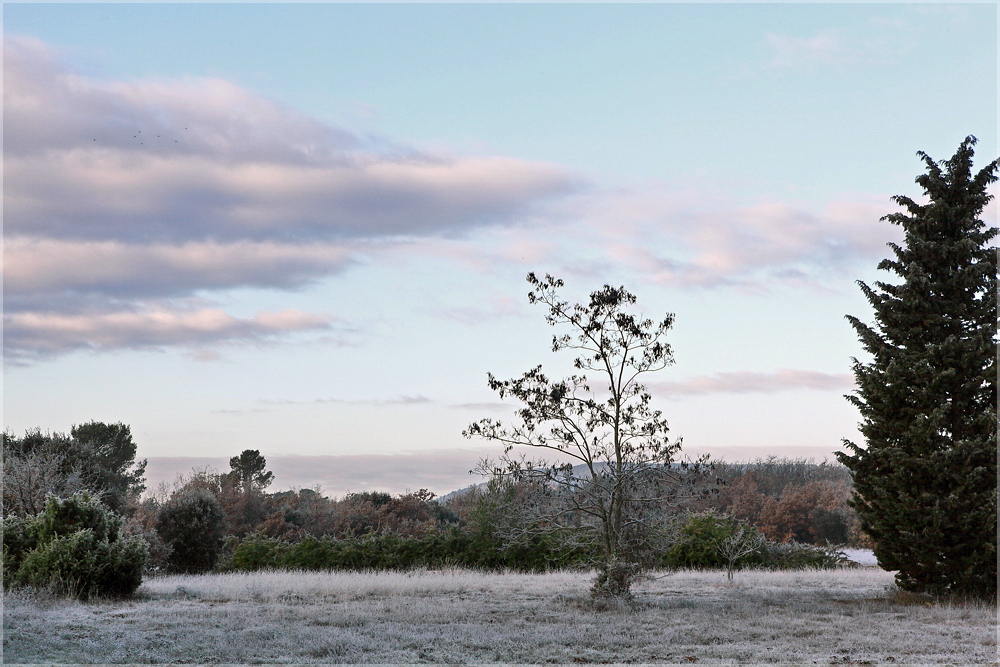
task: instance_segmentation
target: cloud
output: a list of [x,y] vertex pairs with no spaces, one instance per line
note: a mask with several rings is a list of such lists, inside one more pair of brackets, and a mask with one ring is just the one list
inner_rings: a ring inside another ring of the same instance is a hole
[[[463,269],[492,275],[518,267],[522,270],[548,270],[558,274],[597,282],[625,268],[641,281],[689,291],[724,288],[763,293],[781,287],[827,292],[862,267],[869,268],[887,255],[886,242],[902,242],[902,230],[879,219],[896,208],[888,196],[847,194],[822,206],[795,205],[782,202],[738,203],[711,187],[680,189],[658,181],[626,188],[597,190],[571,195],[509,227],[478,230],[463,238],[426,237],[380,251],[380,259],[402,265],[416,257],[447,261]],[[508,316],[515,313],[495,305],[436,310],[436,315],[471,324],[497,315]]]
[[44,44],[18,37],[5,38],[5,232],[74,239],[161,242],[245,240],[301,241],[432,233],[500,222],[546,198],[567,193],[579,185],[579,179],[559,166],[504,157],[455,157],[369,140],[327,125],[217,78],[131,82],[94,80],[70,72]]
[[177,344],[201,345],[230,340],[255,341],[290,333],[330,328],[332,318],[290,309],[274,312],[260,312],[249,318],[237,318],[217,308],[204,308],[185,311],[158,309],[90,314],[75,314],[32,312],[6,313],[3,318],[5,355],[15,361],[81,349],[100,351],[115,349],[154,349]]
[[341,271],[352,264],[351,249],[342,245],[321,243],[303,244],[243,241],[224,243],[209,241],[178,244],[156,243],[145,244],[114,241],[72,241],[61,239],[13,236],[4,240],[4,270],[5,290],[12,295],[71,293],[96,293],[121,297],[173,296],[186,295],[198,290],[238,287],[298,287],[316,278]]
[[13,233],[95,240],[113,239],[126,241],[253,240],[303,241],[437,233],[497,223],[523,211],[534,201],[566,189],[567,183],[559,169],[508,158],[436,158],[429,156],[387,159],[371,155],[348,164],[305,165],[254,161],[236,163],[203,157],[134,155],[122,150],[79,149],[64,153],[6,159],[8,203],[5,208],[6,226]]
[[854,385],[854,377],[850,374],[829,374],[816,371],[784,369],[771,373],[749,372],[726,372],[692,378],[684,381],[648,383],[648,387],[652,393],[665,396],[683,396],[702,395],[714,393],[774,393],[782,391],[798,389],[809,389],[825,391],[835,390],[840,391],[850,390]]
[[[193,310],[182,300],[199,293],[244,287],[293,289],[348,269],[368,246],[501,224],[580,187],[580,178],[560,166],[500,156],[457,156],[426,151],[334,127],[218,78],[101,80],[76,73],[49,45],[31,38],[7,35],[4,40],[4,283],[8,330],[4,352],[20,359],[38,359],[76,349],[108,350],[154,346],[202,346],[322,328],[314,323],[271,327],[255,318],[241,320],[218,310]],[[198,349],[197,358],[213,359],[212,349]]]
[[433,400],[421,395],[411,396],[405,395],[401,395],[392,399],[351,399],[329,398],[318,398],[310,400],[270,399],[261,400],[262,403],[272,405],[294,405],[331,403],[340,404],[381,406],[388,405],[405,405],[428,404],[433,403]]
[[710,193],[680,193],[655,185],[610,193],[581,195],[562,209],[568,213],[575,209],[580,221],[590,226],[593,247],[602,248],[604,257],[591,259],[629,267],[646,280],[685,289],[736,287],[764,290],[780,284],[821,286],[825,277],[841,274],[861,262],[869,262],[886,255],[885,242],[903,240],[899,228],[878,220],[895,206],[875,203],[869,198],[832,202],[817,210],[778,202],[767,202],[750,205],[727,204]]

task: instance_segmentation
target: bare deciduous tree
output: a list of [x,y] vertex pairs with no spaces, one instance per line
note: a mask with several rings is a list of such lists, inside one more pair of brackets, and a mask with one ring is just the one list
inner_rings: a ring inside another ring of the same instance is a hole
[[[663,340],[674,321],[670,313],[657,323],[627,312],[637,298],[623,288],[607,285],[591,294],[589,304],[571,305],[556,295],[564,282],[549,275],[541,280],[532,273],[526,277],[532,288],[528,302],[548,305],[547,323],[554,326],[567,326],[574,332],[553,337],[552,350],[576,350],[575,369],[598,374],[607,386],[599,399],[582,373],[559,381],[550,380],[538,366],[515,379],[502,381],[489,374],[489,386],[503,398],[510,396],[525,404],[517,413],[521,423],[508,427],[493,419],[479,420],[463,432],[466,437],[479,436],[506,444],[504,455],[495,463],[484,459],[478,471],[519,484],[530,480],[542,493],[530,507],[531,525],[525,518],[520,522],[521,530],[560,534],[593,551],[598,574],[592,593],[596,596],[628,596],[635,577],[653,565],[656,557],[669,543],[671,531],[664,511],[698,475],[703,462],[675,464],[675,457],[681,449],[680,439],[668,439],[668,425],[661,412],[651,408],[651,395],[638,380],[640,376],[661,370],[674,362],[670,346]],[[509,455],[514,445],[550,450],[570,463],[514,459]]]
[[47,495],[53,495],[63,498],[88,489],[79,465],[67,469],[65,460],[56,453],[48,451],[34,451],[22,456],[5,456],[3,464],[3,512],[5,516],[31,517],[36,515],[45,509]]
[[741,524],[728,535],[720,540],[716,540],[716,546],[719,554],[727,563],[727,579],[732,580],[737,562],[742,558],[760,550],[766,545],[766,539],[754,528],[745,524]]

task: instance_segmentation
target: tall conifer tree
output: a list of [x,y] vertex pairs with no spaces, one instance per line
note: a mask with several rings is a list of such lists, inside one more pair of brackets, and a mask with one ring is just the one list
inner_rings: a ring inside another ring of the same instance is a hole
[[882,218],[905,230],[905,247],[890,243],[896,258],[882,260],[877,269],[891,271],[904,280],[898,286],[876,281],[874,289],[859,280],[862,291],[875,310],[876,324],[870,327],[854,316],[848,316],[872,362],[853,361],[858,390],[847,398],[860,409],[866,448],[844,440],[850,454],[838,453],[838,459],[852,471],[855,484],[854,504],[865,530],[876,542],[875,553],[883,569],[898,570],[897,584],[906,591],[995,597],[997,582],[997,398],[996,339],[997,323],[996,248],[989,246],[998,229],[987,227],[979,217],[989,200],[988,185],[997,180],[997,159],[973,175],[974,137],[969,136],[951,159],[938,163],[919,151],[928,172],[916,178],[929,200],[921,205],[902,195],[892,198],[906,210]]

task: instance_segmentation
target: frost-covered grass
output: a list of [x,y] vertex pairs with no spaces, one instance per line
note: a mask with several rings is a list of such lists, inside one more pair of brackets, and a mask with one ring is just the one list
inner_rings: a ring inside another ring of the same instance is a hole
[[541,575],[483,573],[464,570],[366,573],[268,572],[160,577],[148,580],[133,601],[79,603],[16,592],[4,597],[4,663],[15,663],[578,663],[582,662],[712,664],[996,664],[996,606],[978,603],[933,603],[894,591],[891,574],[872,568],[787,572],[741,572],[729,583],[724,572],[678,572],[639,584],[632,605],[595,605],[588,597],[590,574],[568,571]]

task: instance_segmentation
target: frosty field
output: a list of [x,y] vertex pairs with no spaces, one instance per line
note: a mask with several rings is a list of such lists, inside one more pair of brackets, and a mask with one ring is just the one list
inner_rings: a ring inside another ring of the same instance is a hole
[[821,571],[741,572],[729,583],[724,572],[678,572],[640,583],[633,605],[596,606],[588,597],[589,575],[573,571],[539,575],[444,571],[357,573],[305,573],[279,572],[160,577],[147,580],[133,601],[79,603],[16,592],[4,596],[4,663],[494,663],[903,664],[996,665],[996,606],[978,603],[933,603],[895,591],[891,574],[872,568]]

